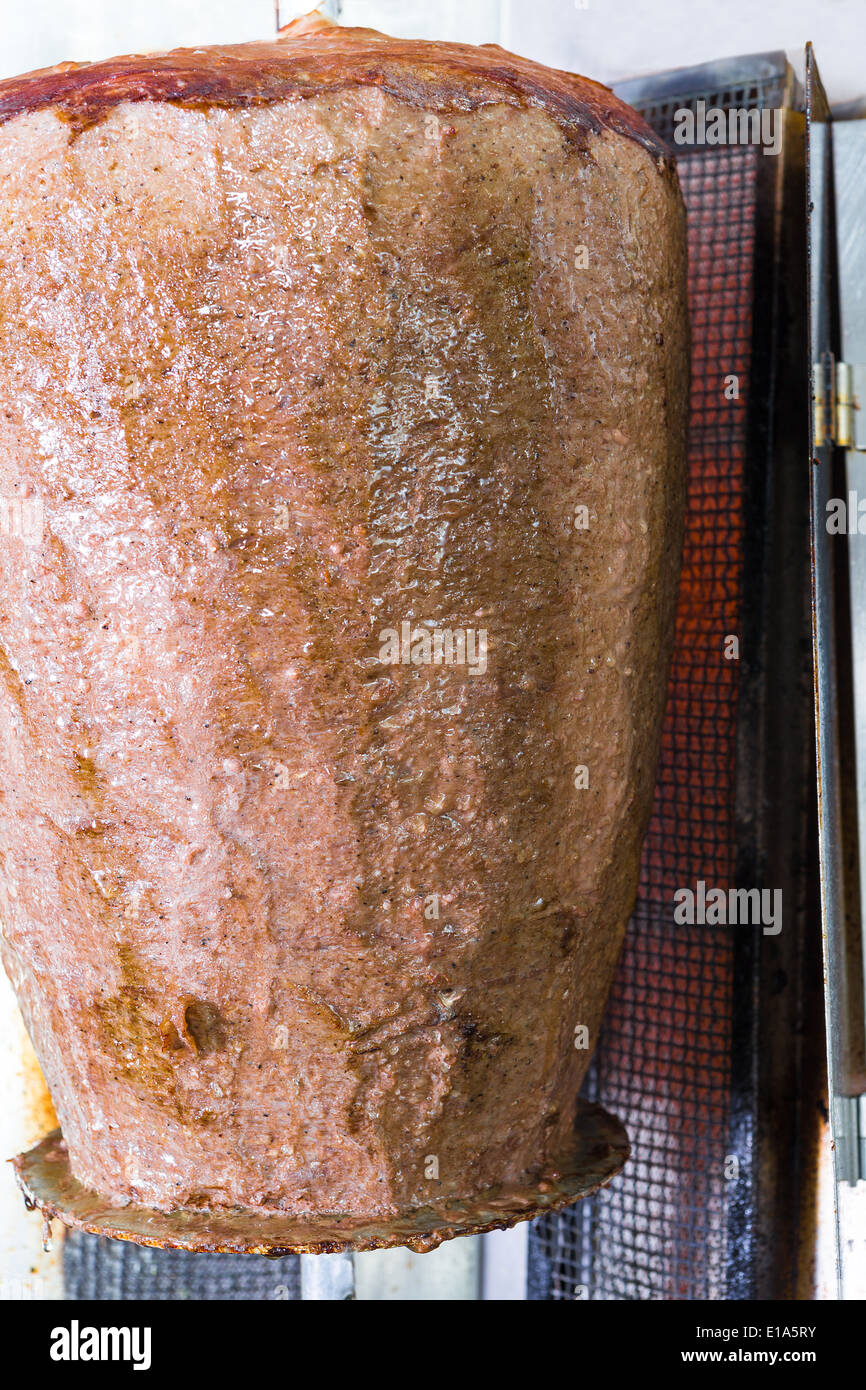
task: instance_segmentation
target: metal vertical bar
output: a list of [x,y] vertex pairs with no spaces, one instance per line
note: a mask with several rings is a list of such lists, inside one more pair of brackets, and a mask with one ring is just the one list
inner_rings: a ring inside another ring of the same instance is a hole
[[354,1263],[352,1253],[338,1253],[327,1255],[304,1255],[300,1256],[301,1274],[301,1298],[305,1301],[315,1300],[342,1301],[355,1299]]
[[524,1301],[527,1297],[529,1237],[529,1223],[522,1222],[511,1229],[491,1232],[482,1237],[481,1288],[481,1298],[485,1301]]
[[866,457],[858,449],[856,384],[866,362],[866,302],[863,295],[864,263],[862,240],[864,170],[866,166],[866,121],[856,119],[824,121],[824,137],[831,152],[831,228],[834,232],[835,274],[827,294],[836,294],[837,325],[832,342],[818,345],[834,354],[837,410],[830,420],[831,438],[837,447],[833,477],[833,509],[844,503],[842,531],[827,538],[828,514],[815,515],[816,545],[831,551],[836,565],[836,676],[837,726],[823,735],[838,740],[839,766],[835,773],[841,802],[842,916],[828,923],[827,1008],[833,1022],[834,1043],[831,1116],[834,1145],[841,1296],[845,1299],[862,1298],[866,1275],[866,1242],[863,1237],[866,1190],[863,1160],[866,1149],[866,1008],[864,932],[866,917],[866,545],[861,514],[866,482]]
[[839,266],[840,348],[844,362],[837,365],[837,399],[836,444],[845,450],[846,503],[849,508],[847,538],[851,626],[851,667],[859,868],[859,932],[851,932],[846,963],[851,977],[847,987],[849,1008],[856,1010],[861,1026],[857,1035],[861,1043],[861,1067],[850,1067],[848,1093],[852,1100],[852,1126],[857,1152],[852,1153],[848,1181],[866,1176],[859,1159],[859,1103],[852,1093],[861,1096],[866,1087],[866,954],[863,949],[863,923],[866,919],[866,542],[856,500],[866,496],[866,454],[856,449],[858,407],[856,385],[866,359],[866,305],[863,298],[864,269],[866,264],[861,236],[866,201],[861,192],[866,171],[866,120],[834,122],[832,138],[837,192],[836,211]]
[[[335,22],[339,22],[341,16],[342,0],[321,0],[316,8],[322,16]],[[274,0],[275,28],[277,34],[286,22],[295,16],[289,14],[287,5],[281,4],[281,0]],[[287,11],[284,19],[283,10]]]
[[[811,682],[802,641],[807,610],[809,516],[806,480],[808,371],[804,357],[805,305],[801,290],[805,256],[805,121],[789,104],[790,72],[784,101],[773,100],[778,156],[759,156],[755,231],[752,365],[749,372],[748,467],[744,480],[743,592],[738,697],[737,875],[739,887],[762,883],[779,892],[784,911],[779,933],[738,933],[735,938],[734,1034],[732,1042],[732,1154],[738,1154],[738,1132],[752,1146],[748,1182],[732,1184],[728,1232],[728,1298],[797,1298],[811,1288],[812,1225],[817,1104],[825,1089],[818,903],[810,888],[813,764]],[[735,1252],[742,1239],[750,1254],[748,1271]]]
[[[836,990],[844,978],[845,924],[851,896],[846,891],[842,789],[840,783],[838,648],[839,636],[836,619],[838,581],[844,578],[841,567],[835,565],[824,521],[837,461],[832,440],[818,434],[814,409],[811,413],[812,594],[819,835],[829,1087],[832,1100],[844,1072],[847,1047],[846,1009]],[[832,131],[829,108],[810,44],[806,64],[808,219],[808,287],[810,306],[809,360],[815,364],[838,354],[838,319],[836,308],[835,226],[833,216]],[[841,1296],[838,1210],[835,1206],[837,1289]],[[844,1162],[842,1152],[834,1146],[834,1165],[837,1183]],[[838,1120],[831,1105],[831,1134]]]

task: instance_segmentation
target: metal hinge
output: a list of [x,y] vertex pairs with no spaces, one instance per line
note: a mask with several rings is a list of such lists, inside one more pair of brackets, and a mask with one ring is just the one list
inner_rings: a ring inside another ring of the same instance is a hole
[[814,445],[816,449],[829,445],[860,452],[866,452],[866,427],[860,402],[861,396],[866,397],[866,366],[836,361],[832,353],[826,352],[813,366],[813,380],[812,384]]

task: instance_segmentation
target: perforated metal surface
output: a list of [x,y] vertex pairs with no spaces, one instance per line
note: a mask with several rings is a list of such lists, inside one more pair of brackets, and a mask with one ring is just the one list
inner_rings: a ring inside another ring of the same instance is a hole
[[[750,355],[756,176],[760,150],[747,146],[685,156],[677,163],[689,214],[690,292],[693,350],[687,523],[676,642],[655,804],[644,852],[638,901],[618,971],[590,1084],[592,1092],[623,1119],[633,1142],[633,1158],[625,1174],[582,1210],[539,1222],[535,1233],[549,1267],[549,1298],[719,1298],[724,1290],[725,1175],[729,1114],[733,945],[729,929],[674,924],[675,891],[701,880],[724,889],[734,886],[737,663],[723,657],[724,636],[739,631],[742,569],[743,490]],[[740,399],[725,399],[725,377],[738,377]]]
[[66,1234],[64,1253],[64,1285],[67,1300],[135,1300],[158,1301],[198,1300],[291,1300],[300,1298],[299,1258],[268,1259],[260,1256],[191,1254],[184,1251],[151,1249],[71,1231]]

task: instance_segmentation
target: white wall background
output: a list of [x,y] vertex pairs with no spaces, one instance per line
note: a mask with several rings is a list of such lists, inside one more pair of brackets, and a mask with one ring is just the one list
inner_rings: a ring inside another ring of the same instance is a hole
[[[767,49],[784,48],[800,68],[805,40],[815,41],[822,73],[832,101],[842,102],[866,95],[866,0],[662,0],[466,0],[343,0],[344,22],[374,25],[409,36],[460,38],[472,42],[499,42],[555,66],[569,68],[606,82],[651,71]],[[237,42],[270,35],[274,29],[274,0],[26,0],[0,0],[0,78],[68,59],[83,60],[164,47]],[[280,0],[283,22],[313,7],[314,0]]]

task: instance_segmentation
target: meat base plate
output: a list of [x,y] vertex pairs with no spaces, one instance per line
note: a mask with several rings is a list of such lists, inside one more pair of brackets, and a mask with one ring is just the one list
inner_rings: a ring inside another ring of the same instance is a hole
[[56,1129],[33,1148],[11,1160],[27,1204],[42,1211],[44,1221],[60,1220],[63,1224],[103,1236],[147,1246],[207,1253],[247,1253],[278,1257],[293,1253],[320,1254],[406,1246],[417,1252],[430,1251],[449,1238],[501,1229],[573,1203],[597,1191],[621,1171],[631,1153],[627,1134],[619,1121],[596,1104],[580,1102],[571,1149],[545,1174],[528,1176],[525,1185],[493,1187],[467,1199],[444,1199],[385,1218],[336,1213],[264,1216],[241,1208],[214,1210],[185,1208],[166,1212],[135,1205],[113,1206],[73,1178],[62,1133]]

